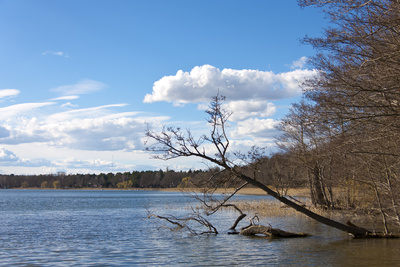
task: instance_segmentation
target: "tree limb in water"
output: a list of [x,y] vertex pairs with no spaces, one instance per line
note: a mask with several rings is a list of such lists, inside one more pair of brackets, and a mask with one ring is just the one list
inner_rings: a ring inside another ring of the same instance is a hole
[[[171,230],[183,229],[187,229],[190,233],[194,235],[211,234],[218,234],[218,232],[216,228],[207,220],[199,214],[198,213],[194,213],[182,218],[178,218],[174,216],[170,215],[166,216],[162,216],[154,214],[149,214],[147,218],[149,219],[150,218],[154,217],[163,220],[167,221],[167,222],[176,226],[176,228],[169,227],[164,225],[162,226]],[[209,230],[199,232],[193,227],[189,225],[192,221],[200,226],[206,227]]]

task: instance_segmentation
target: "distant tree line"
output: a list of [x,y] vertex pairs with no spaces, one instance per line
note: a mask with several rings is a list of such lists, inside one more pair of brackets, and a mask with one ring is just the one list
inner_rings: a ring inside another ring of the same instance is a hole
[[193,179],[197,174],[205,172],[200,170],[196,171],[177,171],[169,170],[167,171],[159,170],[157,171],[139,171],[111,173],[89,174],[66,174],[61,172],[56,174],[38,175],[0,175],[0,184],[1,188],[54,188],[58,189],[91,188],[174,188],[181,184],[182,180],[186,177],[186,180]]

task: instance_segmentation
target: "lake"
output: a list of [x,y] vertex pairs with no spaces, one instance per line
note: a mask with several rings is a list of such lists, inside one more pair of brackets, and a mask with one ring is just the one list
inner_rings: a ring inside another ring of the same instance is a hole
[[[394,266],[400,264],[400,240],[379,240],[351,239],[346,234],[322,225],[302,216],[291,218],[261,218],[260,224],[270,223],[274,227],[290,231],[311,233],[312,237],[289,239],[271,239],[263,237],[249,237],[237,235],[228,235],[226,232],[239,215],[233,211],[224,211],[209,218],[221,234],[195,236],[182,232],[159,228],[161,221],[154,219],[146,220],[148,210],[160,215],[172,214],[182,215],[191,211],[188,207],[195,204],[194,200],[176,192],[147,191],[91,190],[0,190],[0,266],[7,266],[187,266],[353,266]],[[236,199],[245,199],[254,200],[267,198],[267,196],[237,196]],[[241,226],[245,226],[248,221],[243,221]]]

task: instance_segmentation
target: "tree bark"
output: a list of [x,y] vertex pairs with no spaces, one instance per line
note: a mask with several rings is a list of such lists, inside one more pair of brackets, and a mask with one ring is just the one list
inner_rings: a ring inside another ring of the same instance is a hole
[[241,220],[245,217],[247,217],[245,216],[247,215],[242,213],[237,219],[230,229],[228,230],[235,230],[236,227]]
[[287,238],[300,237],[306,237],[310,235],[303,233],[296,233],[288,232],[278,229],[261,225],[251,225],[241,230],[240,235],[250,236],[257,235],[264,235],[270,237],[283,237]]

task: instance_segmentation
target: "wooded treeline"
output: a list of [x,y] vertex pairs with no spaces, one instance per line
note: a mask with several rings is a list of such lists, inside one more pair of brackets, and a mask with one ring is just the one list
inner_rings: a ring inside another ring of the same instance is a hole
[[160,170],[158,171],[139,171],[111,173],[89,174],[69,174],[61,173],[46,175],[0,175],[0,182],[1,188],[60,188],[64,189],[85,188],[166,188],[179,186],[183,180],[188,180],[205,172],[203,171],[189,171],[185,172],[181,171],[177,172],[172,170],[166,171]]

